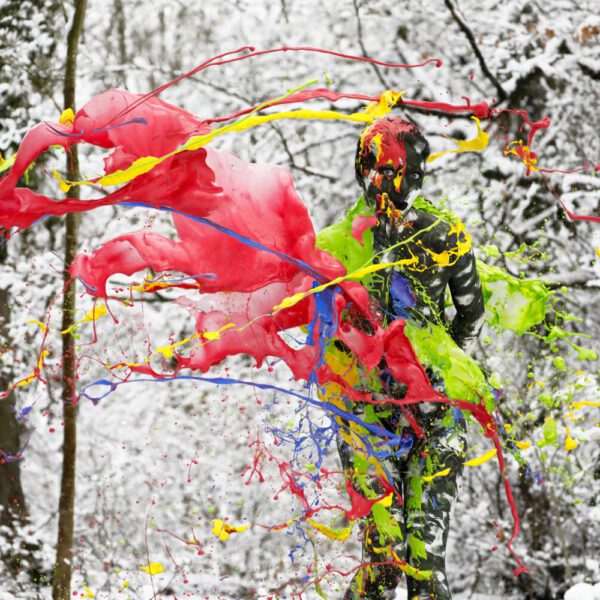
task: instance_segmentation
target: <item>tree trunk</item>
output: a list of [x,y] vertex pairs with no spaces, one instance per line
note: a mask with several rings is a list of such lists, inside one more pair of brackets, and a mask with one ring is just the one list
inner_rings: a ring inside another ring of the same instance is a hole
[[[64,425],[63,436],[63,466],[60,491],[57,547],[52,589],[53,600],[68,600],[71,596],[72,552],[73,544],[76,467],[76,425],[77,409],[75,389],[76,369],[75,338],[66,333],[63,337],[63,363],[62,386],[63,418]],[[64,89],[64,107],[75,109],[75,91],[77,55],[79,40],[83,27],[87,0],[75,0],[75,10],[71,27],[68,34]],[[68,269],[72,262],[77,249],[77,231],[78,219],[77,215],[67,215],[66,220],[65,245],[65,258],[63,311],[62,330],[69,329],[75,322],[76,293],[75,284],[71,279]],[[67,178],[72,181],[80,179],[77,146],[73,145],[67,157]],[[67,193],[70,198],[79,198],[79,186],[75,186]]]
[[[16,457],[20,449],[20,428],[14,413],[15,397],[12,392],[7,398],[0,399],[0,526],[6,526],[12,529],[16,521],[21,522],[26,518],[26,506],[20,476],[20,462]],[[8,326],[10,322],[10,293],[8,289],[0,289],[0,353],[8,351],[10,344],[8,338]],[[0,391],[6,390],[11,380],[10,373],[0,372]],[[3,263],[6,257],[6,241],[0,248],[0,263]]]

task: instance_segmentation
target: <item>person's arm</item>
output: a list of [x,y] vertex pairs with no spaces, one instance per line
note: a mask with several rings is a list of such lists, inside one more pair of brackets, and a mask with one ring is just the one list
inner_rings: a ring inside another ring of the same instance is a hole
[[449,284],[453,302],[456,308],[456,315],[450,327],[450,335],[460,348],[469,353],[483,326],[485,310],[481,282],[479,278],[473,253],[469,252],[460,257],[454,267]]

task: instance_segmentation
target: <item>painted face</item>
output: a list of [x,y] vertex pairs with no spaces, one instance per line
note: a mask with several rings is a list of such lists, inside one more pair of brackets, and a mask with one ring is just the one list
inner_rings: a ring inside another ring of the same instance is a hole
[[421,139],[417,137],[414,142],[406,141],[407,135],[415,129],[412,124],[398,119],[390,120],[384,119],[376,122],[364,132],[362,140],[362,151],[365,155],[369,154],[376,159],[370,170],[363,171],[363,176],[367,177],[367,196],[378,205],[385,192],[396,208],[406,212],[421,187],[424,174],[423,150],[425,142],[420,145]]

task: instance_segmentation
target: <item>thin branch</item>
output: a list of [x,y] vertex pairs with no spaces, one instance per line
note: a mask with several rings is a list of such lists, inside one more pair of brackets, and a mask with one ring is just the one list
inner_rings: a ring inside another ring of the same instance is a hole
[[498,94],[498,100],[502,101],[506,99],[508,95],[495,76],[491,73],[479,48],[471,30],[458,14],[451,0],[443,0],[450,11],[454,20],[467,38],[478,60],[484,74],[497,90]]
[[[362,26],[360,18],[360,14],[359,9],[358,0],[353,0],[353,4],[356,17],[357,25],[357,34],[358,42],[364,58],[368,57],[368,53],[367,53],[363,38]],[[386,89],[390,89],[391,87],[384,77],[377,64],[370,63],[379,80]]]
[[284,0],[280,0],[282,15],[284,18],[285,22],[289,24],[289,16],[287,10],[286,1]]
[[307,167],[303,167],[296,164],[294,155],[291,151],[288,145],[285,137],[279,128],[275,124],[270,123],[271,128],[276,132],[282,143],[284,150],[288,157],[291,168],[302,172],[308,175],[314,176],[326,179],[332,183],[336,181],[336,177],[315,171]]

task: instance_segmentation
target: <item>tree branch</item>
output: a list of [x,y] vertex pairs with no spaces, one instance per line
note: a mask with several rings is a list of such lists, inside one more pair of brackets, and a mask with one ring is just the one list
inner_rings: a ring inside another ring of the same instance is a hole
[[[359,9],[358,0],[353,0],[353,4],[357,22],[357,34],[358,42],[364,58],[368,57],[368,53],[367,53],[363,38],[362,26],[360,18],[360,14]],[[377,64],[369,63],[375,72],[379,80],[386,89],[390,89],[390,86],[383,75]]]
[[309,168],[300,166],[295,163],[295,158],[288,145],[285,137],[279,128],[275,125],[271,123],[270,125],[272,129],[274,129],[281,141],[285,152],[287,154],[290,165],[290,168],[300,171],[312,176],[320,177],[326,179],[332,183],[336,181],[335,177],[313,170]]
[[482,71],[498,92],[498,100],[502,101],[506,99],[508,95],[497,79],[488,68],[484,58],[479,48],[471,30],[458,14],[451,0],[443,0],[450,11],[455,22],[463,32],[467,38],[480,64]]

